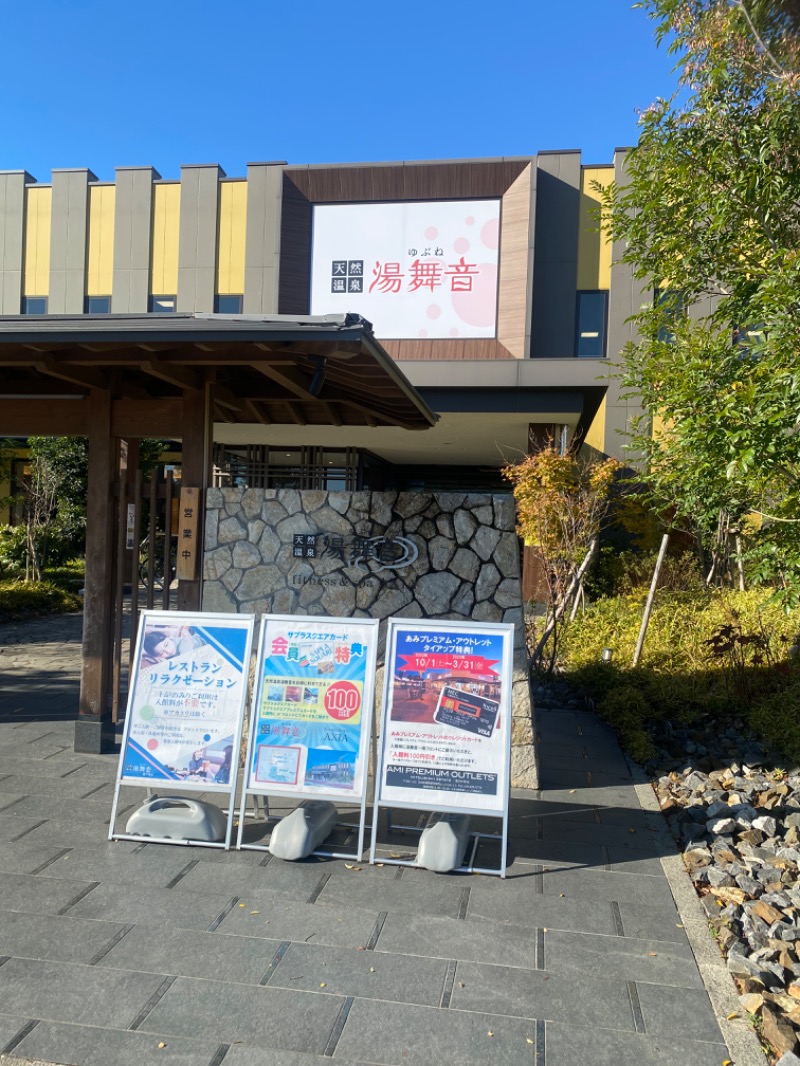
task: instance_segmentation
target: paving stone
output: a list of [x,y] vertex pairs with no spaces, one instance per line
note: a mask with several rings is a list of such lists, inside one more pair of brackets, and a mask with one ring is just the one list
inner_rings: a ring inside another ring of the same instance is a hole
[[575,1018],[576,1008],[580,1011],[581,1024],[634,1031],[634,1020],[628,991],[624,980],[597,976],[579,977],[574,974],[559,975],[542,971],[523,971],[506,967],[459,962],[456,971],[451,1003],[452,1009],[494,1013],[531,1019],[570,1021]]
[[322,982],[329,994],[433,1006],[439,1005],[448,968],[448,961],[349,949],[337,949],[301,944],[292,944],[269,978],[269,987],[281,987],[311,992],[319,990]]
[[648,984],[636,985],[647,1032],[663,1035],[681,1033],[684,1038],[694,1040],[721,1041],[722,1037],[705,989],[691,989]]
[[[287,871],[283,876],[277,876],[270,868],[275,860],[271,860],[266,866],[247,864],[206,862],[203,856],[175,888],[176,892],[211,892],[236,894],[244,898],[260,893],[268,893],[304,902],[324,879],[326,873],[319,865],[299,867],[291,873]],[[205,851],[197,853],[206,856]]]
[[231,1046],[224,1059],[225,1066],[331,1066],[332,1061],[337,1066],[363,1066],[351,1059],[344,1060],[337,1054],[334,1060],[327,1056],[319,1056],[308,1053],[282,1050],[274,1048],[267,1050],[240,1044]]
[[191,850],[185,847],[180,856],[160,856],[156,853],[135,853],[136,843],[129,841],[116,841],[93,845],[81,845],[69,851],[39,873],[39,877],[55,878],[68,877],[120,885],[138,885],[164,888],[191,863]]
[[0,968],[0,1011],[51,1021],[63,1021],[115,1029],[127,1029],[163,982],[162,976],[111,971],[76,964],[12,958]]
[[718,1066],[729,1057],[725,1043],[689,1041],[675,1035],[665,1038],[617,1032],[611,1030],[583,1027],[576,1024],[546,1023],[546,1066],[577,1066],[583,1062],[588,1066]]
[[257,984],[264,976],[281,941],[171,928],[165,925],[135,925],[97,964],[102,967],[166,975],[197,977],[248,984]]
[[338,907],[289,901],[282,896],[254,895],[249,896],[244,907],[236,905],[218,926],[219,933],[346,947],[366,947],[377,925],[379,910],[355,910],[349,906]]
[[642,875],[634,875],[618,872],[579,868],[567,869],[550,867],[541,877],[542,890],[545,896],[564,896],[569,899],[613,901],[663,907],[674,910],[674,902],[666,880]]
[[623,902],[619,903],[619,909],[624,935],[636,938],[648,937],[662,941],[681,943],[685,941],[686,935],[682,925],[680,916],[672,901],[665,901],[660,907],[651,907]]
[[70,916],[125,922],[132,924],[154,924],[171,923],[177,928],[206,929],[232,900],[228,895],[213,896],[195,893],[178,894],[166,889],[152,888],[148,886],[102,884],[69,910]]
[[28,1015],[13,1015],[0,1013],[0,1050],[2,1050],[11,1040],[15,1038],[24,1027],[30,1020]]
[[91,882],[69,879],[40,878],[28,875],[0,874],[0,901],[5,910],[33,913],[55,914],[77,899],[82,892],[95,888]]
[[206,981],[177,978],[140,1026],[143,1031],[202,1039],[212,1039],[231,1044],[239,1040],[259,1047],[311,1052],[319,1055],[324,1052],[345,1001],[341,996],[287,990],[279,988],[229,985],[216,981]]
[[1,910],[0,915],[0,954],[33,959],[88,963],[102,949],[124,928],[123,924],[92,921],[64,916],[57,916],[38,913],[30,914]]
[[[227,850],[223,848],[207,848],[182,845],[158,844],[145,844],[143,848],[140,843],[134,846],[141,848],[141,852],[136,852],[149,858],[160,857],[160,862],[167,858],[178,858],[185,857],[186,862],[193,860],[201,861],[205,864],[233,863],[242,866],[258,866],[264,861],[265,856],[262,852]],[[115,841],[113,846],[119,846],[126,841]]]
[[516,880],[505,884],[499,879],[481,879],[472,884],[467,914],[471,921],[481,921],[513,923],[526,926],[558,928],[613,935],[615,931],[614,915],[610,904],[605,902],[601,905],[582,899],[564,899],[536,894],[533,881]]
[[418,879],[416,870],[408,870],[400,880],[385,877],[377,885],[374,878],[362,879],[360,873],[351,872],[349,877],[330,877],[317,900],[321,904],[336,906],[375,907],[395,913],[409,913],[435,915],[452,918],[458,918],[463,892],[469,879],[463,878],[439,878],[435,881]]
[[678,943],[666,943],[655,940],[600,936],[548,929],[544,938],[544,968],[551,973],[598,973],[605,976],[630,980],[702,988],[702,983],[688,942]]
[[334,1061],[342,1056],[390,1066],[400,1062],[414,1066],[428,1066],[432,1063],[448,1066],[514,1066],[532,1063],[536,1029],[536,1023],[484,1012],[478,1013],[355,1000],[337,1047]]
[[51,818],[38,825],[32,826],[24,838],[33,845],[44,845],[66,847],[75,847],[86,844],[97,844],[106,840],[108,835],[108,825],[110,806],[106,814],[85,820],[78,818],[72,820]]
[[14,1049],[14,1056],[58,1062],[67,1062],[76,1066],[163,1066],[209,1066],[220,1045],[215,1039],[196,1040],[114,1029],[102,1029],[98,1027],[41,1022]]
[[505,924],[483,921],[456,921],[437,917],[388,914],[376,945],[376,952],[402,953],[427,957],[504,964],[530,969],[535,969],[536,941],[536,930],[527,926]]
[[45,845],[31,845],[24,838],[17,843],[0,842],[0,869],[5,874],[32,874],[62,853],[64,849]]

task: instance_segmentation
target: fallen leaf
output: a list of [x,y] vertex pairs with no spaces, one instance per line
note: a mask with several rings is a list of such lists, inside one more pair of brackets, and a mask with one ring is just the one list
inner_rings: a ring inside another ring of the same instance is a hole
[[166,1043],[164,1042],[159,1042],[158,1047],[160,1049],[162,1049],[166,1047]]
[[650,957],[656,957],[658,953],[654,952],[649,952],[651,953],[648,953]]
[[527,1042],[529,1045],[533,1045],[535,1041],[530,1038],[527,1038]]
[[571,789],[573,790],[569,790],[569,794],[575,794],[577,790],[575,789]]
[[636,832],[635,828],[631,827],[630,826],[629,831],[630,833],[634,833]]
[[241,908],[245,908],[246,905],[244,903],[240,903],[239,906]]
[[739,1017],[739,1016],[738,1012],[732,1012],[727,1015],[727,1020],[733,1020]]
[[464,982],[459,981],[458,983],[458,987],[460,988],[464,988],[465,987]]
[[565,898],[565,894],[564,893],[560,893],[560,898]]
[[493,1037],[493,1031],[490,1030],[486,1032],[488,1037]]
[[319,987],[323,988],[326,987],[326,983],[322,982]]
[[253,915],[257,915],[261,912],[257,911],[251,911],[250,914]]
[[374,967],[370,967],[369,970],[370,973],[374,973],[375,972],[375,968]]

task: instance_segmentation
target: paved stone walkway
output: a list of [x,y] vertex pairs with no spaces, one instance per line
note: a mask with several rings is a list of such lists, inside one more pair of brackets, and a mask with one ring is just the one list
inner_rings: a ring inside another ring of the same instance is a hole
[[[318,860],[289,864],[260,853],[106,841],[116,758],[74,754],[72,736],[77,694],[80,619],[74,616],[0,628],[0,1055],[88,1066],[319,1066],[332,1058],[336,1063],[567,1066],[716,1066],[729,1057],[659,859],[675,852],[659,815],[642,809],[626,762],[609,730],[588,712],[548,711],[540,713],[542,791],[513,793],[509,877],[439,875],[409,868]],[[141,790],[125,789],[122,808],[139,803]],[[409,847],[412,836],[391,837],[390,847]]]

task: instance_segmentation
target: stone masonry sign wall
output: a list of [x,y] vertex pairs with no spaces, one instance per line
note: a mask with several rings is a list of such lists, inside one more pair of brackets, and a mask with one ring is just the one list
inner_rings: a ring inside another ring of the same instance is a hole
[[538,787],[525,653],[519,555],[513,497],[463,493],[341,492],[225,488],[208,490],[205,535],[203,610],[210,611],[385,618],[393,617],[513,622],[516,634],[512,734],[512,787]]

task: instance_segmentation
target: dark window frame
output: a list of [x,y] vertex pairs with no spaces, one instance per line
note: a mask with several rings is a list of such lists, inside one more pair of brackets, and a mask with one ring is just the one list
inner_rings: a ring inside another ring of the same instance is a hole
[[[590,290],[580,290],[576,291],[574,357],[579,358],[607,358],[609,301],[610,291],[606,289],[592,289]],[[599,354],[581,354],[582,329],[581,316],[581,304],[583,296],[601,296],[603,300],[602,327],[599,336]]]
[[[23,296],[21,303],[21,314],[26,315],[48,314],[48,296]],[[41,308],[37,309],[33,309],[34,302],[41,302]]]
[[[111,295],[92,295],[90,296],[86,296],[84,305],[86,314],[107,314],[111,313]],[[90,307],[92,301],[102,301],[107,301],[107,305],[104,310],[92,310],[91,305]]]
[[[148,313],[175,313],[177,309],[177,296],[172,294],[150,294],[148,301]],[[155,301],[172,301],[172,306],[168,308],[155,306]]]

